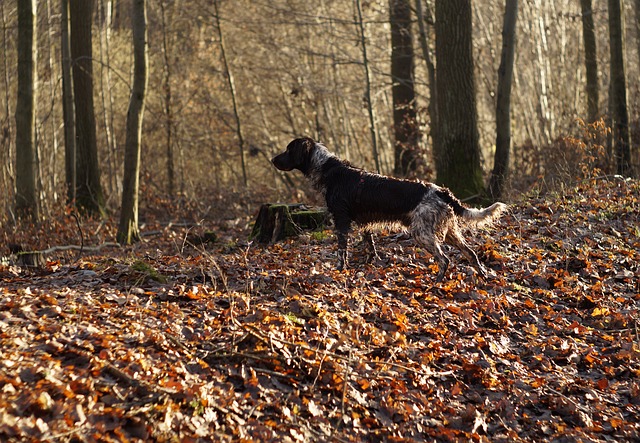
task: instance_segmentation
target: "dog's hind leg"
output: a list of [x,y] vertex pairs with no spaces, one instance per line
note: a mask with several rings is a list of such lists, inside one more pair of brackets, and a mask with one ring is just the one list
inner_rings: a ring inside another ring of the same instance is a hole
[[366,262],[369,263],[375,260],[381,260],[377,250],[373,233],[367,229],[364,232],[363,236],[368,248],[368,254],[367,252]]
[[454,228],[449,230],[446,236],[446,242],[451,245],[457,247],[467,259],[476,269],[483,277],[487,278],[487,273],[484,267],[480,262],[477,255],[470,247],[464,239],[458,229]]
[[450,262],[449,258],[443,252],[440,244],[434,236],[424,235],[418,235],[414,234],[414,237],[417,242],[426,248],[429,253],[433,256],[438,266],[439,271],[436,277],[436,282],[442,281],[448,269]]

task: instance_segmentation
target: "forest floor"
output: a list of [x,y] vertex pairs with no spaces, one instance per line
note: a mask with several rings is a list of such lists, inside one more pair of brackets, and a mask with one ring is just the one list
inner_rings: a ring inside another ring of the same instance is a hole
[[[384,232],[378,239],[383,261],[365,265],[363,249],[354,240],[353,269],[336,272],[335,239],[329,230],[263,247],[247,241],[252,214],[239,219],[188,227],[147,215],[143,229],[144,241],[128,248],[106,247],[97,252],[57,251],[39,268],[18,267],[6,257],[0,265],[0,441],[330,441],[619,442],[640,440],[640,182],[612,179],[584,183],[561,193],[516,202],[493,228],[470,235],[474,248],[492,272],[488,279],[479,278],[457,251],[450,252],[454,265],[442,283],[433,282],[437,268],[428,254],[404,237]],[[39,227],[2,233],[3,247],[18,242],[33,249],[79,242],[76,221],[68,214]],[[87,245],[113,241],[116,222],[81,222]],[[205,230],[217,232],[217,242],[201,243]]]

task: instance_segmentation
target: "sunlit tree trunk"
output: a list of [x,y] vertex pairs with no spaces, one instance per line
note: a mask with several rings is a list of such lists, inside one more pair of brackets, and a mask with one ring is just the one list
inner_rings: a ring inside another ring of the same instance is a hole
[[509,163],[511,147],[511,90],[513,75],[516,41],[516,26],[518,6],[518,0],[506,0],[502,37],[502,48],[501,59],[498,74],[498,80],[496,114],[496,151],[494,157],[494,166],[490,180],[488,191],[489,196],[496,201],[502,194],[509,167]]
[[122,244],[129,244],[140,239],[138,222],[139,180],[141,149],[141,139],[145,100],[148,81],[148,56],[147,33],[146,0],[132,0],[132,31],[134,54],[134,71],[133,84],[127,117],[123,185],[121,212],[119,227],[117,235],[118,242]]
[[598,118],[599,96],[599,92],[597,66],[597,51],[592,4],[592,0],[581,0],[582,24],[585,53],[586,83],[587,103],[587,117],[589,122],[595,122]]
[[[58,164],[57,160],[59,144],[58,137],[58,127],[60,123],[56,117],[56,113],[52,110],[49,119],[49,127],[51,135],[52,148],[48,155],[51,172],[48,174],[38,173],[41,180],[48,177],[48,180],[40,187],[42,196],[41,200],[45,203],[50,201],[55,205],[58,199],[57,185],[58,183]],[[57,19],[57,14],[52,13],[52,0],[46,0],[47,18],[47,23],[48,27],[47,34],[47,64],[46,69],[53,73],[58,71],[56,64],[57,54],[54,54],[54,35],[57,29],[54,25],[54,15]],[[58,101],[57,94],[57,87],[56,83],[58,79],[56,75],[50,75],[48,83],[49,89],[49,98],[52,105]],[[46,197],[51,195],[51,200]]]
[[70,13],[71,35],[70,42],[72,58],[76,131],[76,146],[77,150],[76,161],[76,207],[89,214],[105,216],[105,203],[101,185],[97,149],[95,115],[94,110],[93,87],[92,28],[93,1],[77,1],[70,1]]
[[416,116],[414,81],[414,57],[411,24],[411,8],[408,0],[389,0],[389,10],[391,33],[391,67],[392,87],[393,117],[395,141],[394,152],[394,173],[399,176],[405,176],[416,169],[419,153],[418,146],[419,134]]
[[0,15],[2,34],[3,74],[2,82],[4,91],[3,98],[3,111],[5,116],[3,122],[2,132],[0,134],[0,158],[5,159],[0,168],[2,171],[2,179],[0,186],[6,189],[13,178],[13,167],[14,163],[9,159],[13,159],[12,144],[14,142],[12,126],[8,121],[12,113],[11,108],[11,101],[10,85],[12,81],[10,73],[9,64],[6,55],[8,52],[8,36],[9,32],[5,12],[5,3],[0,1]]
[[627,103],[626,80],[624,56],[624,43],[622,23],[622,17],[621,0],[608,0],[609,18],[610,60],[611,94],[612,107],[611,112],[613,123],[613,141],[615,148],[615,154],[617,166],[617,173],[624,176],[632,174],[631,163],[629,125]]
[[472,12],[470,0],[436,0],[436,77],[439,132],[439,145],[435,155],[437,171],[437,182],[446,185],[461,198],[480,197],[484,191],[479,145],[472,46]]
[[38,205],[36,187],[36,133],[35,129],[37,78],[36,62],[37,58],[37,41],[36,0],[19,0],[17,4],[18,14],[18,90],[15,115],[16,125],[16,186],[15,205],[17,216],[38,219]]

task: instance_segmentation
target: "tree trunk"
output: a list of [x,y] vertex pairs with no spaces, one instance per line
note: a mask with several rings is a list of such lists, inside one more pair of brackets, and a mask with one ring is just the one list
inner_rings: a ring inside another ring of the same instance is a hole
[[105,211],[104,207],[105,203],[101,185],[97,149],[93,91],[92,24],[93,1],[70,1],[70,9],[71,37],[70,42],[73,65],[74,103],[75,107],[77,160],[76,165],[77,184],[76,195],[76,207],[89,214],[104,216]]
[[71,56],[70,41],[69,4],[69,0],[61,0],[61,50],[62,72],[63,113],[65,148],[65,178],[68,202],[75,204],[77,184],[76,181],[76,154],[75,119],[75,114]]
[[[436,72],[427,36],[428,34],[425,24],[427,19],[423,11],[422,0],[415,0],[415,5],[419,31],[420,38],[419,38],[421,47],[427,68],[429,80],[429,92],[430,94],[428,107],[428,111],[430,119],[430,131],[432,142],[433,152],[437,151],[438,139],[437,132],[438,126],[436,80]],[[429,11],[427,11],[427,16],[432,21]]]
[[35,120],[36,114],[37,72],[36,68],[37,56],[37,43],[36,0],[18,0],[18,86],[15,116],[16,124],[16,189],[15,202],[16,212],[19,217],[38,219],[38,205],[36,187],[36,160],[35,156],[36,144]]
[[159,4],[161,12],[162,40],[163,68],[163,74],[164,109],[166,121],[166,149],[167,157],[166,161],[167,165],[167,192],[170,198],[173,198],[175,191],[175,181],[173,140],[173,119],[171,77],[171,67],[169,57],[168,31],[167,26],[165,0],[161,0]]
[[638,61],[637,61],[640,66],[640,0],[635,0],[634,4],[635,14],[635,19],[636,39],[637,51]]
[[372,150],[377,173],[381,171],[378,151],[375,118],[371,94],[371,76],[367,51],[367,44],[365,36],[365,31],[360,0],[355,0],[355,3],[357,15],[360,43],[362,48],[363,62],[365,73],[365,98],[368,111],[369,121],[369,128],[371,136]]
[[502,50],[498,76],[496,115],[496,150],[494,158],[494,166],[490,180],[488,192],[489,196],[496,201],[502,194],[508,170],[511,147],[511,114],[510,110],[511,100],[511,91],[516,41],[516,27],[518,4],[518,0],[506,0],[502,37]]
[[141,142],[142,125],[148,78],[147,18],[146,13],[146,0],[133,0],[132,5],[132,31],[134,54],[134,73],[132,90],[127,117],[123,185],[121,213],[117,239],[120,244],[129,244],[139,240],[138,213],[138,202]]
[[236,130],[239,146],[243,181],[245,187],[247,186],[248,182],[246,166],[244,139],[238,107],[236,89],[233,74],[230,68],[226,54],[226,47],[222,30],[219,12],[219,0],[215,0],[214,5],[217,22],[217,27],[222,58],[231,95],[234,114],[236,122]]
[[617,167],[617,173],[624,176],[632,175],[630,148],[626,85],[622,20],[621,0],[608,0],[610,48],[610,70],[612,98],[613,141],[615,148],[615,152]]
[[4,116],[1,122],[0,133],[0,158],[7,159],[0,169],[2,170],[0,185],[3,189],[9,188],[9,183],[14,179],[14,163],[9,159],[13,159],[12,144],[14,142],[12,126],[9,122],[10,115],[12,115],[11,106],[12,99],[10,86],[12,82],[7,54],[9,50],[8,38],[9,30],[7,19],[4,8],[5,3],[0,1],[0,26],[2,29],[2,49],[3,59],[2,66],[3,70],[2,81],[4,91],[3,98],[3,108]]
[[419,134],[416,116],[414,81],[414,58],[411,25],[411,9],[408,0],[389,0],[389,10],[391,33],[391,68],[394,132],[395,136],[394,155],[394,173],[398,176],[406,176],[416,169],[419,158],[418,144],[419,140]]
[[439,146],[435,154],[438,182],[447,186],[461,198],[478,197],[483,194],[483,181],[480,160],[479,137],[478,131],[472,46],[472,17],[471,0],[436,0],[436,74]]
[[586,84],[587,104],[587,116],[589,123],[595,122],[598,118],[599,96],[599,92],[597,68],[597,51],[592,4],[592,0],[581,0],[582,20],[583,35],[585,51]]

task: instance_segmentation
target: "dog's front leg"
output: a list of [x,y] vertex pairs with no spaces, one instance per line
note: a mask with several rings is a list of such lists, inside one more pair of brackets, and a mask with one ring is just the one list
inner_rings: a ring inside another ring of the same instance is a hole
[[339,231],[337,232],[338,246],[338,270],[348,269],[348,232],[343,232]]
[[348,220],[340,221],[341,222],[336,221],[336,231],[338,243],[338,270],[348,269],[348,245],[350,226],[351,224]]

